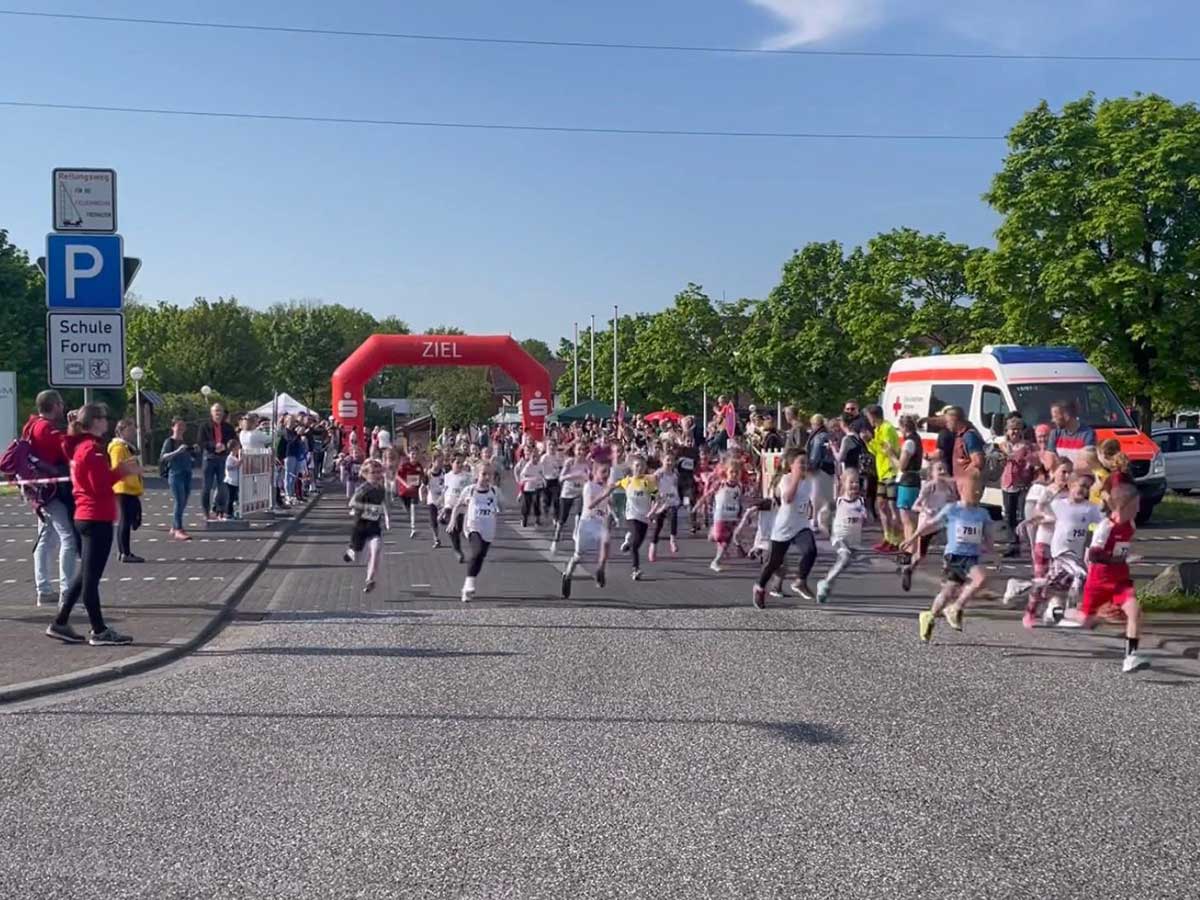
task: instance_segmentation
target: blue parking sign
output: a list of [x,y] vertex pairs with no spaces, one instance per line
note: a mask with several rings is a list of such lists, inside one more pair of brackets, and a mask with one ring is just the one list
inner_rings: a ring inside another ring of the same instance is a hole
[[47,238],[46,263],[46,291],[47,307],[53,309],[121,309],[125,290],[123,266],[123,238],[117,235],[49,234]]

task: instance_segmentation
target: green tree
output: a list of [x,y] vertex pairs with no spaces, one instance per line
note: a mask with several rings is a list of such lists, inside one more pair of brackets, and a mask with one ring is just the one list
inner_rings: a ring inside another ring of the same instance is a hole
[[316,410],[327,405],[330,381],[333,371],[353,349],[353,339],[339,329],[345,325],[345,317],[338,311],[321,303],[293,301],[274,305],[256,317],[256,326],[267,355],[267,374],[274,389],[289,392]]
[[29,260],[28,255],[9,242],[7,231],[0,229],[0,368],[16,372],[19,408],[18,414],[23,418],[32,411],[34,397],[47,386],[45,318],[45,284],[40,272]]
[[[648,406],[646,385],[637,373],[636,346],[639,333],[655,319],[652,314],[622,315],[618,323],[618,342],[619,391],[620,401],[634,410],[645,410]],[[612,363],[613,343],[612,328],[596,331],[595,383],[597,399],[607,403],[612,403],[613,371]],[[572,397],[573,359],[573,347],[571,342],[563,340],[557,357],[567,365],[554,390],[559,397],[568,398]],[[591,334],[589,330],[580,334],[580,396],[585,398],[590,390],[590,376],[588,358]]]
[[478,367],[448,367],[432,370],[413,388],[416,396],[430,400],[433,412],[440,424],[456,428],[486,421],[492,411],[492,390],[486,376],[486,369]]
[[741,358],[748,383],[759,397],[797,403],[803,410],[811,412],[835,409],[849,396],[857,396],[874,376],[846,362],[853,347],[838,321],[838,310],[845,305],[861,254],[858,250],[847,256],[839,242],[811,243],[794,253],[783,267],[781,280],[764,301],[753,306],[741,338]]
[[[1200,112],[1194,104],[1177,105],[1155,94],[1098,102],[1090,95],[1055,112],[1044,102],[1024,116],[1009,134],[1009,153],[986,198],[1003,217],[996,252],[973,273],[997,295],[989,301],[1010,333],[1028,325],[1038,338],[1076,345],[1105,373],[1120,393],[1133,399],[1144,428],[1150,428],[1155,406],[1161,410],[1196,401],[1200,372],[1200,343],[1195,338],[1200,319],[1196,273],[1200,267]],[[1038,308],[1031,322],[1028,306]]]
[[519,342],[520,346],[535,359],[544,365],[554,359],[554,355],[550,348],[545,342],[538,339],[529,338]]

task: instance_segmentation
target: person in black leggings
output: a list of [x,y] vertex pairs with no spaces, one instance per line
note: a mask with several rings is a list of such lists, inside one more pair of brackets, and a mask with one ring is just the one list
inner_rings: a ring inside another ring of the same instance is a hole
[[79,566],[63,597],[57,616],[47,629],[47,636],[69,643],[82,643],[85,637],[70,627],[69,618],[74,607],[82,598],[91,626],[91,633],[87,640],[93,646],[131,643],[133,639],[106,626],[101,609],[99,586],[112,547],[117,509],[113,488],[117,481],[128,475],[140,474],[141,468],[136,458],[127,459],[114,467],[99,440],[108,429],[107,408],[98,404],[84,404],[72,426],[72,433],[82,438],[73,455],[71,473],[73,493],[76,501],[75,524],[81,539],[81,557]]

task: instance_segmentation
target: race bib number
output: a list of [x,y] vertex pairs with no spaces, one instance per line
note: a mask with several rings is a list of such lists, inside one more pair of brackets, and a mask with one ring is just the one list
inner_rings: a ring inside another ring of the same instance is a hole
[[1089,534],[1089,529],[1085,527],[1081,528],[1076,528],[1072,529],[1070,539],[1072,543],[1086,540]]
[[488,517],[492,515],[493,511],[490,507],[481,507],[476,509],[475,514],[478,517]]
[[379,504],[366,504],[362,511],[361,516],[364,520],[371,521],[378,521],[382,518],[383,512],[383,507]]
[[420,484],[420,477],[415,475],[408,475],[405,480],[406,485],[411,488],[417,488]]
[[982,526],[975,524],[960,523],[956,527],[955,537],[956,543],[962,545],[977,546],[982,543],[983,535],[983,531]]
[[1130,556],[1131,544],[1126,542],[1119,542],[1114,545],[1112,553],[1113,559],[1124,561]]
[[679,467],[684,470],[691,471],[694,469],[695,464],[694,460],[687,458],[682,458],[679,462]]

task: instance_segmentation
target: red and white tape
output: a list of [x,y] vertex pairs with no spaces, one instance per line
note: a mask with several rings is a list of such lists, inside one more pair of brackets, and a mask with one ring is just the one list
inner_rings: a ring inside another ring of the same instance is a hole
[[19,486],[34,485],[50,484],[68,482],[72,479],[67,476],[48,478],[23,480],[17,479],[13,479],[6,482],[6,483]]

